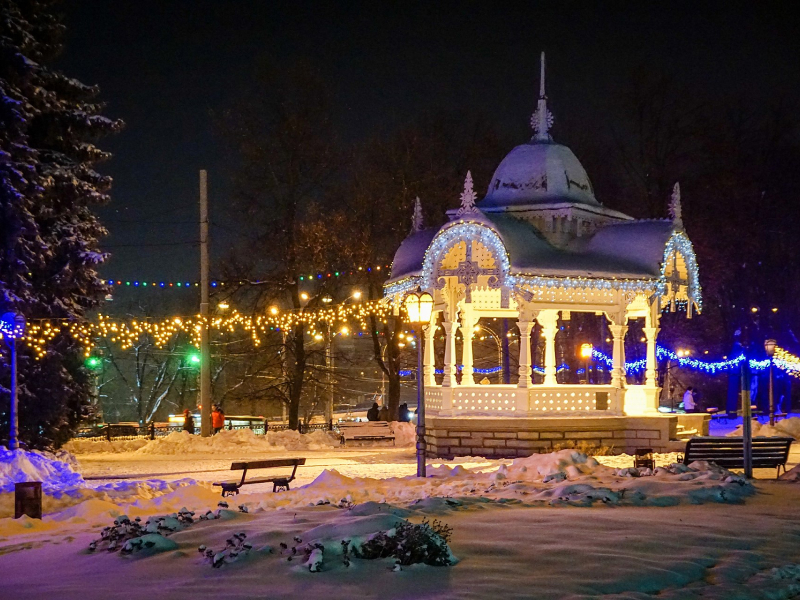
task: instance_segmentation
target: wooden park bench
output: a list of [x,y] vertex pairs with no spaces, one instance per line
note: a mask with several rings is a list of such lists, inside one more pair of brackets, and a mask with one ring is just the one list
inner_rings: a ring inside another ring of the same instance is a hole
[[378,421],[370,421],[366,422],[356,422],[340,423],[339,426],[341,444],[344,445],[348,440],[357,441],[368,441],[375,440],[379,441],[388,440],[395,442],[395,436],[388,422]]
[[[222,496],[233,495],[238,494],[241,487],[248,484],[268,483],[273,482],[273,493],[282,490],[289,490],[289,483],[295,479],[297,467],[305,464],[306,458],[295,458],[293,459],[277,459],[257,461],[239,462],[232,463],[231,468],[232,471],[243,470],[241,480],[236,481],[214,482],[213,486],[220,486],[222,489]],[[291,475],[287,476],[253,478],[246,480],[248,470],[265,469],[279,467],[287,467],[294,466]]]
[[[691,438],[687,443],[684,456],[678,461],[687,464],[697,461],[705,461],[712,462],[725,469],[738,468],[744,468],[743,447],[743,437],[706,436]],[[752,442],[752,468],[777,468],[777,477],[780,473],[781,466],[786,471],[785,465],[787,461],[791,444],[794,440],[790,437],[753,437]]]

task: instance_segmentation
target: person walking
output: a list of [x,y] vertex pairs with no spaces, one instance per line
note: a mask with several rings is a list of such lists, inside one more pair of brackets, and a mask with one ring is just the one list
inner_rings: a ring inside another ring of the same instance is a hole
[[378,421],[379,413],[379,408],[377,403],[373,403],[372,407],[367,411],[367,421]]
[[686,390],[683,396],[683,400],[684,408],[685,412],[690,413],[695,411],[696,405],[694,397],[694,392],[691,386],[686,389]]
[[189,409],[184,409],[184,419],[183,430],[191,434],[195,434],[194,418]]
[[219,405],[214,405],[211,412],[213,434],[216,434],[224,428],[224,413]]

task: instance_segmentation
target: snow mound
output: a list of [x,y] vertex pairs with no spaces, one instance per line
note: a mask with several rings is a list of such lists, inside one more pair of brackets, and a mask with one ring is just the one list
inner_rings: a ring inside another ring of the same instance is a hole
[[145,438],[129,440],[109,441],[103,438],[75,438],[66,443],[63,448],[71,453],[76,454],[113,453],[133,452],[148,444],[149,440]]
[[511,476],[518,476],[527,472],[529,479],[531,474],[541,475],[545,480],[549,477],[556,477],[560,474],[571,477],[591,474],[598,470],[605,472],[608,468],[603,466],[594,458],[575,450],[567,449],[547,454],[535,454],[528,457],[515,459],[508,471]]
[[[791,437],[796,439],[800,438],[800,418],[793,417],[778,421],[773,427],[766,423],[762,425],[755,419],[752,420],[752,437]],[[726,436],[730,437],[741,437],[743,434],[743,425],[740,425]]]
[[326,469],[306,487],[312,487],[316,489],[323,489],[334,488],[342,486],[350,486],[355,484],[355,479],[343,475],[334,469]]
[[800,481],[800,463],[794,467],[780,476],[778,479],[784,481],[796,482]]
[[137,454],[156,455],[176,455],[206,453],[219,455],[224,454],[244,455],[250,453],[293,450],[311,450],[332,448],[340,444],[334,433],[318,430],[305,434],[292,430],[269,432],[264,436],[256,435],[251,429],[240,429],[238,430],[224,430],[210,437],[203,437],[191,434],[185,431],[174,432],[164,437],[150,441],[136,451]]
[[571,449],[516,459],[509,464],[502,462],[487,470],[467,470],[460,466],[452,468],[446,465],[430,467],[426,479],[413,476],[381,479],[345,476],[334,470],[326,470],[309,484],[282,494],[255,493],[249,497],[261,510],[296,508],[311,506],[371,503],[388,504],[419,510],[427,503],[434,502],[436,514],[458,509],[466,500],[475,501],[555,505],[588,506],[603,504],[635,506],[672,506],[680,504],[721,503],[740,503],[755,492],[753,485],[737,475],[715,465],[701,462],[688,465],[664,462],[654,470],[604,466],[592,457]]
[[394,434],[396,446],[412,446],[416,444],[416,425],[409,422],[391,422],[390,427]]
[[33,451],[17,450],[9,450],[4,447],[0,447],[0,492],[10,492],[14,490],[14,484],[20,482],[42,482],[43,491],[49,491],[82,485],[84,481],[81,475],[73,470],[73,466],[51,454]]

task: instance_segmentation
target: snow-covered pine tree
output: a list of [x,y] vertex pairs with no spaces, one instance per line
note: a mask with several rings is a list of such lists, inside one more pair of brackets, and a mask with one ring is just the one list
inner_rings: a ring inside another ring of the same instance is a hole
[[[55,11],[57,0],[4,0],[0,5],[0,218],[0,310],[21,312],[27,319],[79,319],[102,298],[105,289],[94,268],[106,258],[99,250],[98,241],[106,232],[92,210],[107,201],[111,179],[94,172],[93,165],[109,157],[93,144],[105,134],[119,131],[124,124],[101,116],[103,105],[96,102],[98,91],[64,75],[49,66],[61,50],[64,28]],[[20,439],[35,447],[57,446],[70,436],[90,395],[91,381],[83,365],[80,346],[65,333],[48,342],[46,357],[38,361],[22,346],[19,356]],[[8,433],[9,371],[5,355],[0,364],[0,444]]]

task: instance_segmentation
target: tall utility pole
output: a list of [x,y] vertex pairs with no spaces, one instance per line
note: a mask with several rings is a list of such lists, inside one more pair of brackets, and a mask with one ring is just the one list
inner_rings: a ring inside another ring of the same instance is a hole
[[201,318],[204,322],[201,331],[200,393],[201,413],[201,436],[206,437],[211,436],[211,391],[209,321],[209,267],[208,234],[209,229],[208,212],[207,176],[206,170],[200,170],[200,285],[201,289],[200,310]]

